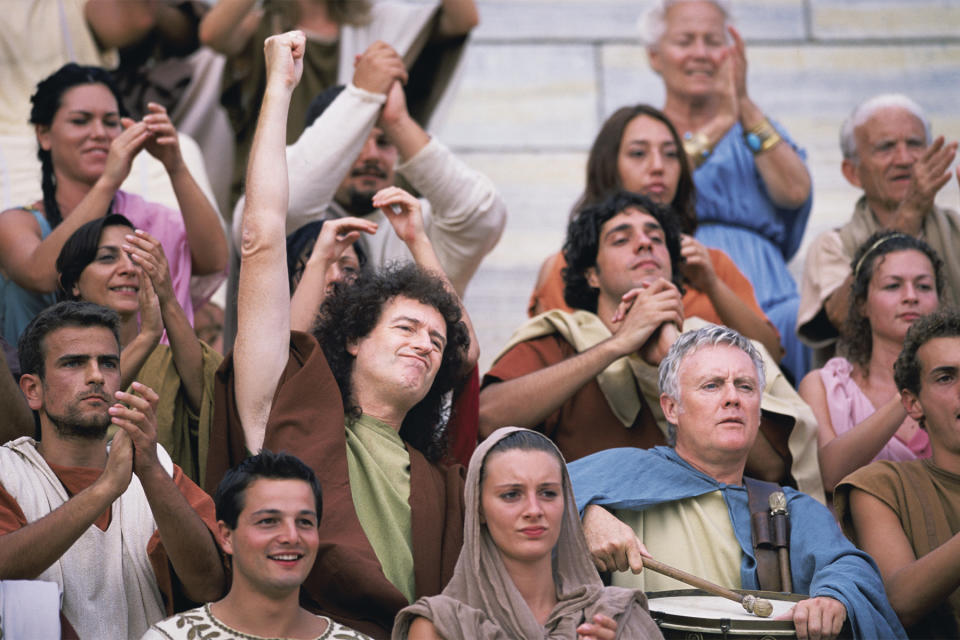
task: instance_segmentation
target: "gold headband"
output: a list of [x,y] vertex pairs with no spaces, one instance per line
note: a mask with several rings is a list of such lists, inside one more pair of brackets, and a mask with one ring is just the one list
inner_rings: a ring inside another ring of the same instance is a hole
[[898,238],[911,238],[906,234],[898,232],[881,237],[877,240],[865,251],[856,264],[853,271],[853,275],[854,279],[858,278],[862,266],[867,257],[875,251],[879,247],[888,241]]

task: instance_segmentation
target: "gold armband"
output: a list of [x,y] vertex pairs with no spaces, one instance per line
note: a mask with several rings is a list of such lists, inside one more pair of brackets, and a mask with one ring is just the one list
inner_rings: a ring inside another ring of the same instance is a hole
[[759,124],[744,132],[743,137],[745,144],[755,156],[772,148],[782,142],[782,138],[766,117]]

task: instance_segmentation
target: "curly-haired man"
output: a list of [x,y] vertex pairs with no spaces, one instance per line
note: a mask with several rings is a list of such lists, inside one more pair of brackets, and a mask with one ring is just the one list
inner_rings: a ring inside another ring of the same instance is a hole
[[[261,447],[294,453],[312,468],[325,488],[325,512],[317,561],[303,585],[306,607],[376,638],[388,638],[396,611],[421,596],[438,593],[452,574],[462,539],[462,473],[438,464],[444,452],[445,395],[475,363],[476,352],[460,302],[441,270],[425,233],[417,200],[398,188],[387,188],[374,195],[374,205],[380,207],[419,265],[396,266],[352,283],[336,284],[322,305],[313,333],[290,332],[290,305],[286,274],[284,223],[288,195],[283,134],[291,92],[299,80],[305,41],[302,33],[292,32],[266,40],[268,83],[249,166],[243,227],[237,339],[233,356],[221,370],[213,450],[227,458],[208,463],[207,487],[215,484],[226,467]],[[361,231],[353,229],[337,240],[347,246]]]

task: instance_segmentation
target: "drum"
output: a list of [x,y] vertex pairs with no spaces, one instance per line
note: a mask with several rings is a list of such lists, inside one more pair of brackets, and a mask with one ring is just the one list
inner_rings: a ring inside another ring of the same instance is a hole
[[667,640],[701,640],[712,639],[763,640],[779,638],[796,638],[792,620],[775,620],[787,612],[798,602],[807,596],[765,591],[737,591],[746,594],[752,594],[767,600],[773,605],[773,614],[766,619],[746,612],[741,604],[700,590],[691,589],[648,593],[650,614]]

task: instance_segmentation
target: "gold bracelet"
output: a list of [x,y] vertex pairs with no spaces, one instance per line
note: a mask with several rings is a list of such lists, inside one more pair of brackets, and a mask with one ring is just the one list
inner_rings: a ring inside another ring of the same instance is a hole
[[755,156],[770,149],[782,142],[782,138],[766,117],[762,121],[747,131],[743,133],[744,142]]
[[702,132],[686,132],[683,137],[683,144],[684,150],[687,155],[693,162],[695,169],[704,164],[712,151],[712,147],[706,134]]

